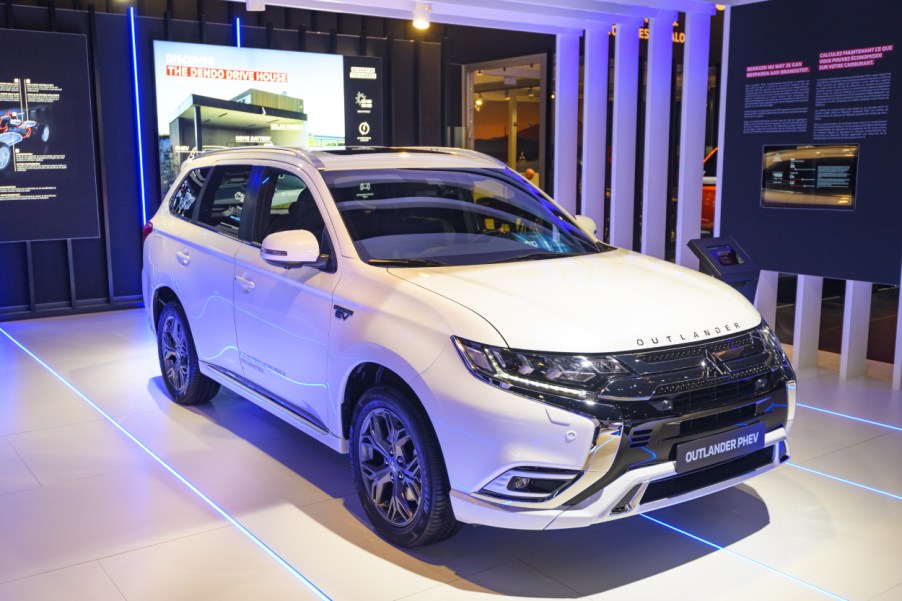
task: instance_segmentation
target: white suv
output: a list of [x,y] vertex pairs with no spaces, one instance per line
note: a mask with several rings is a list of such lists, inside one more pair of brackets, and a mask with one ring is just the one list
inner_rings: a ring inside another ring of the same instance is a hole
[[178,404],[208,401],[223,384],[339,452],[350,453],[355,484],[367,516],[385,538],[404,547],[432,543],[454,534],[461,522],[524,529],[572,528],[645,512],[721,490],[788,460],[787,434],[794,418],[795,376],[777,340],[754,309],[737,291],[705,275],[599,242],[585,219],[576,219],[503,164],[475,152],[453,149],[336,149],[315,151],[270,147],[212,151],[186,163],[161,208],[145,228],[143,290],[147,315],[157,335],[160,365],[168,391]]

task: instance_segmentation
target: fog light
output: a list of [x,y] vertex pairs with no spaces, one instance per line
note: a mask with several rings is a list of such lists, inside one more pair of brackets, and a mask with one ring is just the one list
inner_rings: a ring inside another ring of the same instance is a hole
[[767,378],[763,377],[759,378],[755,381],[755,387],[756,391],[760,390],[765,388],[767,384]]
[[530,483],[530,478],[520,477],[514,477],[511,482],[512,488],[515,490],[524,490],[528,488]]

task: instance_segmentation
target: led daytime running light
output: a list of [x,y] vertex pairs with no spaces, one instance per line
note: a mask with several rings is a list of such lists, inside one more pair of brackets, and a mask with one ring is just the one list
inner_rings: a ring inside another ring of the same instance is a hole
[[586,391],[545,383],[540,381],[517,376],[503,370],[492,353],[484,353],[495,371],[494,376],[500,380],[521,385],[525,387],[552,392],[563,395],[580,399],[584,399],[588,396],[588,392]]

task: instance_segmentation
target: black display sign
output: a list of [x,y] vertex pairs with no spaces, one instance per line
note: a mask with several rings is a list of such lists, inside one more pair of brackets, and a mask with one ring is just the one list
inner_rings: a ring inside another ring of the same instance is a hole
[[[892,284],[899,283],[902,255],[902,202],[898,178],[902,155],[902,3],[879,0],[858,0],[851,11],[847,0],[784,0],[731,7],[724,130],[723,168],[718,185],[722,186],[721,234],[735,237],[763,270]],[[766,33],[767,44],[754,43]]]
[[86,40],[83,35],[7,30],[3,34],[4,48],[0,71],[0,242],[99,237],[93,122],[93,113],[90,96]]
[[383,146],[382,101],[381,59],[365,57],[344,57],[345,128],[346,145],[351,146]]

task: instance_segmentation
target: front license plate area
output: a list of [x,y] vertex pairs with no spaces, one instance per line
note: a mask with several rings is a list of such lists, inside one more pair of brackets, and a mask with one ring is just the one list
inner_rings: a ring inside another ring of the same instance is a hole
[[676,462],[676,473],[683,473],[702,468],[746,455],[764,448],[765,430],[765,423],[758,423],[677,445]]

